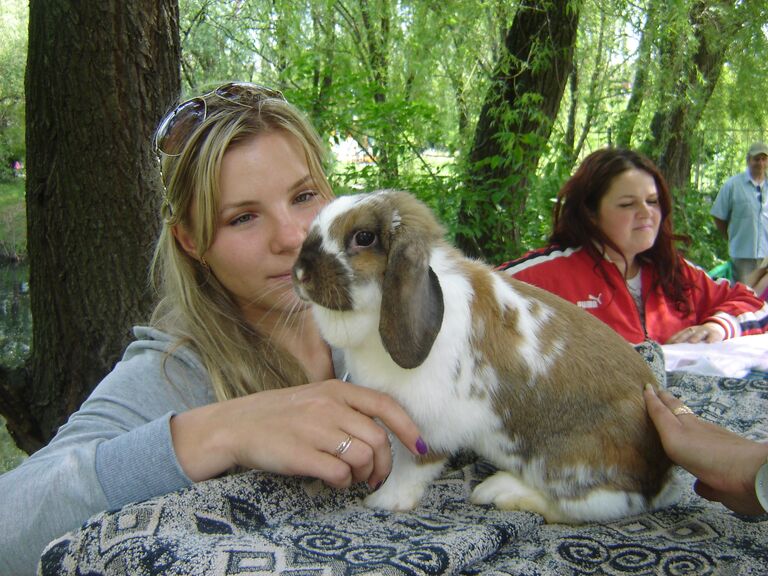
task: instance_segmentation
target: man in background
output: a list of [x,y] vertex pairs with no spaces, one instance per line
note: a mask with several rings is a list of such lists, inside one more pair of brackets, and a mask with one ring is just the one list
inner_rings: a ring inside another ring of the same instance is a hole
[[718,229],[728,241],[730,258],[733,264],[733,280],[746,283],[748,277],[768,254],[768,188],[766,180],[766,169],[768,165],[768,145],[762,142],[756,142],[750,147],[746,157],[747,167],[746,171],[729,178],[719,191],[711,211]]

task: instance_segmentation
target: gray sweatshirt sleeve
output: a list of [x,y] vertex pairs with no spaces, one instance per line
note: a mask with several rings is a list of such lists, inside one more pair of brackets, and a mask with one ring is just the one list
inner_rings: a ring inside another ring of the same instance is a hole
[[66,532],[78,527],[92,515],[187,487],[192,483],[181,469],[174,453],[170,431],[170,419],[173,414],[213,401],[207,376],[195,355],[182,348],[168,355],[172,343],[163,333],[137,327],[136,336],[145,338],[130,345],[121,361],[61,429],[50,443],[0,479],[0,574],[17,575],[34,574],[40,554],[47,543]]

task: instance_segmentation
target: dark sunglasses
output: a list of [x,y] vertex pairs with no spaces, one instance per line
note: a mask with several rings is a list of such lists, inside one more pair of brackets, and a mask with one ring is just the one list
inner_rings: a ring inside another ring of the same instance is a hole
[[201,124],[207,116],[207,100],[213,96],[245,105],[253,104],[268,99],[286,100],[280,91],[252,83],[232,82],[223,85],[203,95],[192,98],[180,104],[163,119],[155,135],[155,146],[156,152],[171,156],[180,154],[184,144],[192,130]]

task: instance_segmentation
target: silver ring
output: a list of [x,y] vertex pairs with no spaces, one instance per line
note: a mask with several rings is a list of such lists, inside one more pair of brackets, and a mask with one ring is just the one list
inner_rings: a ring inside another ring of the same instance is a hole
[[348,434],[346,438],[341,442],[339,444],[334,452],[335,457],[340,457],[348,450],[351,445],[353,440],[352,436]]

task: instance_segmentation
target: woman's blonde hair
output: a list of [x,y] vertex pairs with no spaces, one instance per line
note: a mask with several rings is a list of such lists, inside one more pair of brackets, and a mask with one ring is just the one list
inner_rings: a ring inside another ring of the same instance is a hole
[[325,150],[318,135],[303,114],[282,98],[272,97],[233,101],[210,93],[204,97],[204,119],[192,129],[178,152],[171,155],[162,154],[161,172],[164,183],[163,222],[153,259],[151,279],[160,299],[151,318],[152,325],[178,338],[178,345],[189,345],[201,358],[210,376],[217,400],[224,400],[263,390],[305,383],[308,379],[298,361],[289,353],[271,341],[269,334],[261,334],[245,320],[232,296],[203,263],[188,254],[176,240],[171,229],[180,224],[192,235],[200,257],[206,253],[216,235],[221,161],[230,147],[265,133],[282,132],[295,139],[304,151],[310,174],[320,194],[330,199],[332,192],[324,173]]

